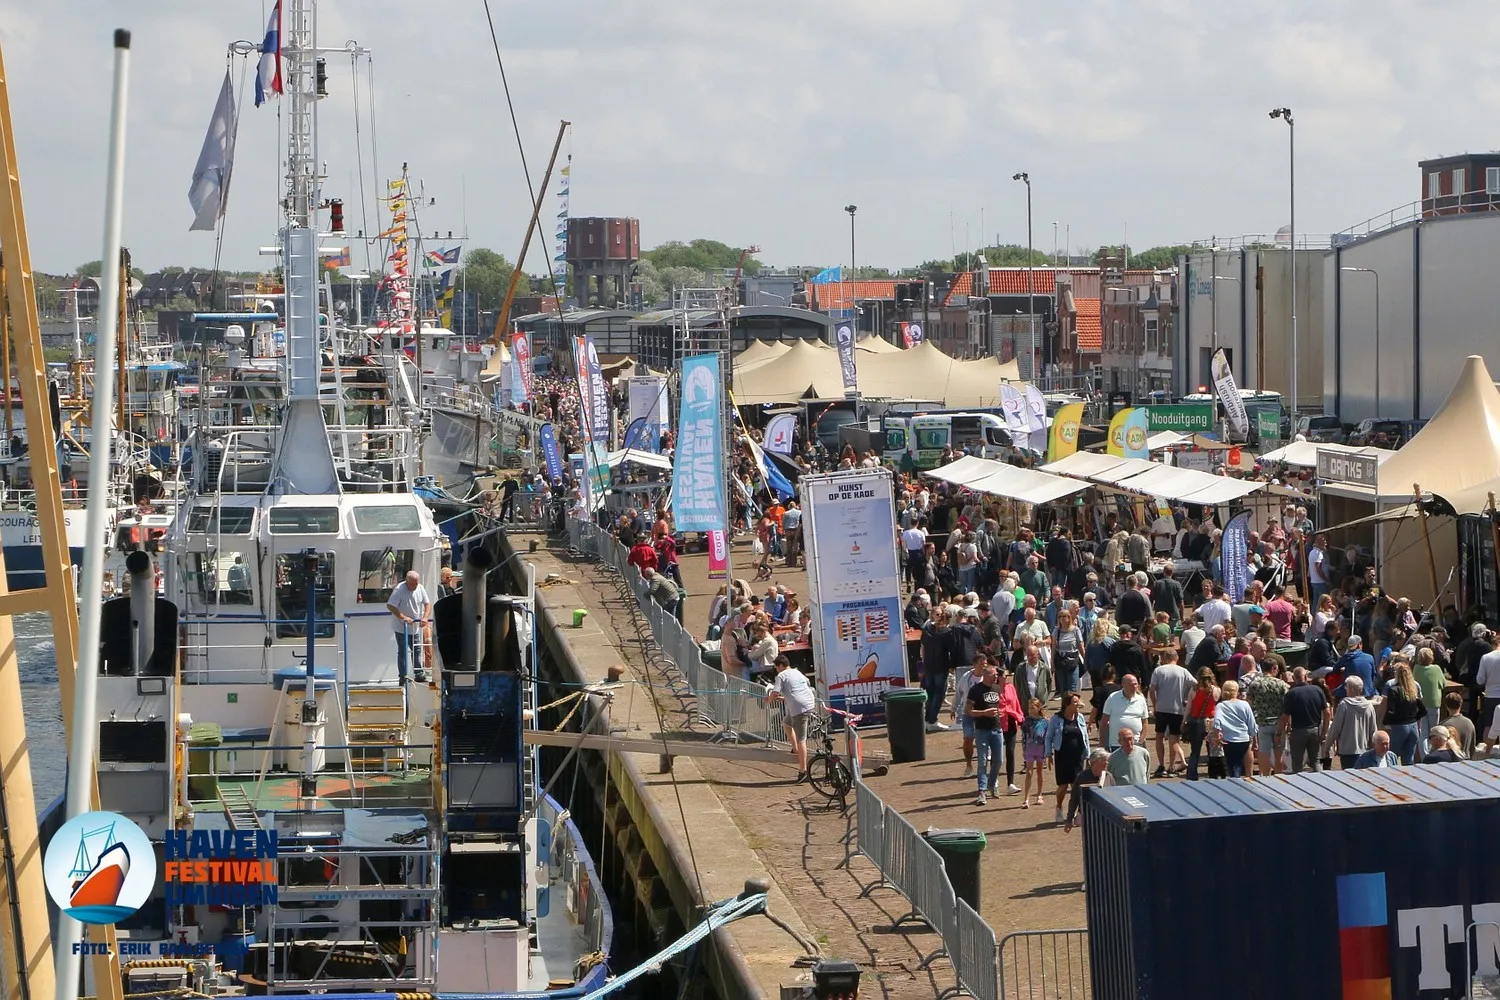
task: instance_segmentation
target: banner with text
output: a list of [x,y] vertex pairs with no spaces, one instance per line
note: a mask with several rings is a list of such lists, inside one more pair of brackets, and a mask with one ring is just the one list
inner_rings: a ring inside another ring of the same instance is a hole
[[1248,539],[1250,512],[1246,511],[1233,517],[1223,531],[1221,538],[1221,576],[1226,594],[1232,603],[1240,603],[1251,576],[1248,560]]
[[531,399],[533,384],[533,364],[529,332],[515,331],[512,336],[511,353],[519,379],[519,384],[512,387],[513,397],[517,403],[525,403]]
[[839,322],[835,329],[836,345],[840,363],[844,393],[847,398],[856,398],[858,394],[855,354],[855,336],[854,327],[851,322]]
[[611,410],[608,390],[602,372],[602,368],[592,335],[585,335],[582,340],[586,354],[588,377],[588,390],[590,397],[590,414],[593,441],[607,452],[610,446]]
[[1211,366],[1214,385],[1232,430],[1242,438],[1248,435],[1249,422],[1245,405],[1234,378],[1231,366],[1223,349],[1219,349],[1213,355]]
[[555,484],[561,482],[563,478],[563,463],[552,423],[546,423],[541,427],[540,437],[549,480]]
[[718,354],[688,357],[682,361],[678,439],[674,457],[672,488],[675,523],[678,530],[702,532],[726,529],[727,523],[724,489],[725,481],[720,368]]
[[629,380],[627,421],[632,424],[637,420],[644,421],[642,429],[632,447],[658,453],[663,432],[669,421],[667,383],[664,376],[637,376]]
[[1078,444],[1078,436],[1085,408],[1083,403],[1075,403],[1061,407],[1054,416],[1050,432],[1047,462],[1054,462],[1076,453]]
[[883,691],[907,684],[906,650],[896,546],[891,474],[885,470],[860,470],[803,477],[800,484],[804,506],[803,525],[813,623],[812,638],[818,692],[832,707],[862,715],[867,722],[884,718]]
[[1148,430],[1152,432],[1171,431],[1181,433],[1210,432],[1214,429],[1213,408],[1212,404],[1173,404],[1169,405],[1153,405],[1145,408],[1148,414]]

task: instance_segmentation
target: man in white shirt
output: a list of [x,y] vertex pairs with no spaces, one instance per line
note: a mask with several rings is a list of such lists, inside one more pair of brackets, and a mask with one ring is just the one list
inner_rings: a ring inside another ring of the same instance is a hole
[[[414,570],[406,575],[405,580],[392,591],[387,603],[387,609],[393,617],[393,626],[397,647],[397,664],[399,681],[404,685],[408,679],[408,664],[413,643],[422,633],[422,624],[426,619],[432,603],[420,580],[420,575]],[[416,666],[417,678],[420,682],[426,678],[419,659]]]
[[916,588],[920,582],[915,577],[916,568],[924,551],[928,534],[926,528],[927,521],[924,517],[918,519],[914,526],[901,532],[901,542],[906,554],[906,573],[909,585]]
[[1168,513],[1157,516],[1151,527],[1151,539],[1154,553],[1159,556],[1170,556],[1175,541],[1177,530],[1175,519]]
[[1197,610],[1197,615],[1202,627],[1206,632],[1211,631],[1214,625],[1220,625],[1228,623],[1232,616],[1232,608],[1226,598],[1222,585],[1214,584],[1211,599],[1203,603]]
[[1149,709],[1147,699],[1140,689],[1139,682],[1134,674],[1126,674],[1122,679],[1122,688],[1109,696],[1102,709],[1101,728],[1106,734],[1108,747],[1112,750],[1120,745],[1120,730],[1128,725],[1138,734],[1145,733],[1145,722]]
[[1480,657],[1475,680],[1475,684],[1483,690],[1483,704],[1485,709],[1492,707],[1500,707],[1500,648]]
[[776,673],[770,685],[768,696],[771,701],[782,700],[786,702],[784,726],[798,764],[797,784],[808,779],[807,741],[808,729],[816,697],[801,670],[791,668],[788,658],[779,654],[774,661]]
[[1327,541],[1326,536],[1320,534],[1315,538],[1313,546],[1307,552],[1308,574],[1313,607],[1316,607],[1318,601],[1329,588],[1326,569],[1326,557]]

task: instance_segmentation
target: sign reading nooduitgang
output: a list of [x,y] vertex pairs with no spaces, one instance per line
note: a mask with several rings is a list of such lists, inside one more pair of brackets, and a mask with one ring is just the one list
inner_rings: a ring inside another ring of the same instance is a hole
[[1208,432],[1213,430],[1213,404],[1175,404],[1145,406],[1148,414],[1148,427],[1150,431]]

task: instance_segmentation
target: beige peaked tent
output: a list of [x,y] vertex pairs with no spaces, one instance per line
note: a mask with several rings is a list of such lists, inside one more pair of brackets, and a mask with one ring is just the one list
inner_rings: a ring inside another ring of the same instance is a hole
[[971,369],[980,373],[985,378],[992,381],[999,381],[1020,382],[1021,376],[1018,361],[1014,359],[1002,362],[997,357],[990,356],[982,358],[960,362],[967,369]]
[[[908,350],[869,348],[863,342],[856,347],[856,365],[860,394],[866,397],[926,401],[952,409],[998,406],[1000,382],[1004,379],[1015,380],[1015,362],[1003,364],[993,360],[962,361],[951,358],[928,341]],[[739,406],[791,402],[805,398],[842,399],[843,384],[837,351],[824,345],[799,340],[778,356],[747,367],[735,366],[734,395]]]
[[804,340],[798,340],[778,356],[743,370],[736,365],[733,384],[734,401],[740,406],[790,402],[806,398],[841,398],[844,393],[837,352]]
[[886,354],[900,352],[901,348],[880,337],[871,335],[856,340],[856,347],[877,354]]
[[779,340],[762,340],[756,339],[747,348],[735,356],[734,365],[736,369],[746,369],[761,364],[779,357],[791,348],[787,342]]
[[[1382,509],[1409,505],[1418,486],[1424,494],[1435,494],[1454,504],[1459,513],[1478,512],[1477,504],[1488,504],[1485,494],[1500,477],[1500,395],[1481,356],[1469,356],[1446,401],[1414,438],[1378,467],[1378,504]],[[1435,598],[1419,520],[1402,520],[1380,525],[1380,570],[1382,586],[1423,606]],[[1448,517],[1428,517],[1427,528],[1438,585],[1444,603],[1457,600],[1458,574],[1449,575],[1458,562],[1457,521]]]

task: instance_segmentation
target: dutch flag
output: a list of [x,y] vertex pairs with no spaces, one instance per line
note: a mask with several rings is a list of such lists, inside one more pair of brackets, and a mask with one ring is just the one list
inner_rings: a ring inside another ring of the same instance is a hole
[[256,81],[255,106],[259,107],[270,94],[283,94],[283,85],[281,67],[281,0],[276,0],[271,13],[264,40],[261,47],[261,54]]

